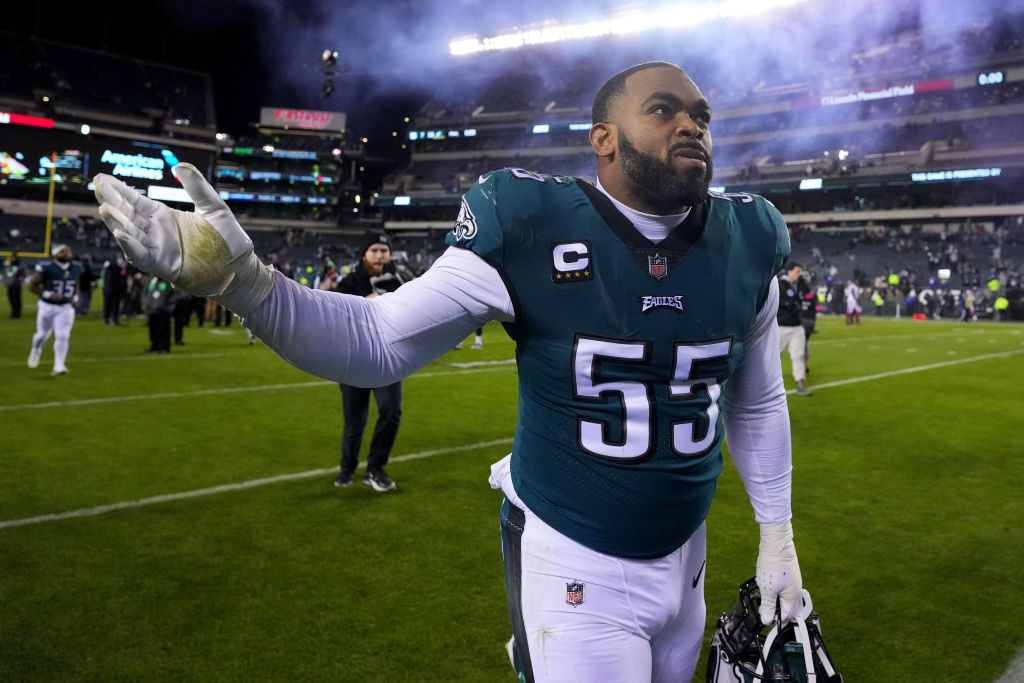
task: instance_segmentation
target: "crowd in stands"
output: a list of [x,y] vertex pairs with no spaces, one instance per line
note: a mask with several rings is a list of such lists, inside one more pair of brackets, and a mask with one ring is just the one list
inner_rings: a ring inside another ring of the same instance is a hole
[[[867,293],[878,292],[889,305],[888,314],[897,302],[903,304],[906,311],[915,312],[922,309],[921,295],[924,290],[950,294],[935,298],[930,304],[942,306],[926,313],[949,318],[957,303],[954,292],[969,291],[979,307],[989,307],[997,297],[1013,293],[1019,299],[1024,293],[1024,217],[1014,217],[996,223],[982,222],[945,226],[914,224],[895,226],[871,226],[858,231],[812,230],[799,227],[791,228],[793,259],[803,264],[814,284],[840,289],[851,279]],[[842,300],[833,293],[832,301]]]
[[152,118],[158,109],[157,121],[204,128],[214,126],[213,116],[209,109],[211,83],[208,75],[98,51],[75,47],[51,41],[0,31],[9,60],[6,68],[0,70],[0,94],[35,103],[38,93],[46,93],[51,99],[45,104],[53,110],[61,106],[135,115],[141,118]]

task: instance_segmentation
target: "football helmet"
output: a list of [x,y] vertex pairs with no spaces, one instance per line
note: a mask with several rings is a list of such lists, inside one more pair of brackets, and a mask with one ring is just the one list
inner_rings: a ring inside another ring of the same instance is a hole
[[797,683],[842,683],[842,677],[833,663],[821,635],[818,615],[813,610],[809,593],[803,589],[801,604],[794,616],[783,624],[776,605],[776,620],[767,634],[762,634],[764,626],[759,617],[760,595],[755,579],[751,578],[740,587],[739,599],[730,612],[721,615],[711,642],[706,679],[708,683],[758,683],[762,681],[787,681]]

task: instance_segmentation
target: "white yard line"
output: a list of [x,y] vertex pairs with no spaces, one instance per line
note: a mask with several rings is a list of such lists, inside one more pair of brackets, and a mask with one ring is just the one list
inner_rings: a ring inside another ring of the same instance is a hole
[[[810,386],[811,389],[829,388],[901,375],[925,371],[940,368],[999,358],[1006,358],[1024,353],[1024,349],[989,354],[930,364],[880,373],[819,384]],[[794,394],[796,390],[788,390],[786,394]]]
[[[325,379],[304,382],[275,384],[240,387],[231,387],[127,396],[118,396],[27,404],[0,405],[0,413],[21,410],[44,409],[59,407],[70,407],[145,400],[182,398],[209,395],[305,388],[321,385],[336,384]],[[496,370],[507,369],[514,361],[507,363],[469,368],[465,370],[451,371],[423,372],[412,375],[406,380],[444,376],[454,376]]]
[[[0,529],[72,518],[97,515],[116,510],[196,497],[249,488],[274,483],[327,475],[336,471],[333,467],[212,487],[204,489],[164,495],[132,501],[126,501],[90,508],[29,518],[0,521]],[[815,385],[810,388],[817,389],[834,387],[993,359],[1010,357],[1024,353],[1024,349],[1020,349],[912,367]],[[19,406],[0,407],[0,411],[22,408],[64,406],[149,398],[174,397],[271,389],[305,387],[332,383],[325,381],[253,387],[203,390],[192,392],[98,399]],[[395,457],[390,461],[398,462],[511,443],[511,437],[457,447],[419,452]],[[465,374],[471,371],[423,373],[412,377],[426,377],[444,375]],[[509,366],[497,365],[476,370],[499,369]],[[793,394],[796,390],[790,390],[786,394]]]
[[[69,364],[98,363],[115,363],[119,364],[138,361],[149,362],[164,362],[178,360],[191,360],[199,358],[211,358],[238,355],[234,352],[214,352],[210,353],[176,354],[146,355],[142,354],[135,356],[101,357],[72,358]],[[25,367],[25,360],[0,362],[0,367]]]
[[994,683],[1019,683],[1024,680],[1024,647],[1017,652],[1015,658],[1008,664],[1006,671]]
[[[172,501],[188,499],[251,488],[286,481],[291,481],[333,474],[337,473],[337,467],[333,467],[251,480],[201,489],[157,496],[131,501],[125,501],[88,508],[27,518],[0,521],[0,529],[104,514],[115,510],[140,507]],[[399,462],[502,445],[511,444],[511,437],[461,446],[413,453],[390,458],[388,462]]]

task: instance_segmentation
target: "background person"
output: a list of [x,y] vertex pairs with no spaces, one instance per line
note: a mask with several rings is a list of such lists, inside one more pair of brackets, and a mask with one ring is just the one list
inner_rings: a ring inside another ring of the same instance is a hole
[[[371,440],[363,483],[380,492],[392,491],[397,487],[384,470],[401,422],[402,381],[397,381],[383,386],[368,388],[339,383],[342,398],[344,423],[341,447],[342,454],[339,473],[334,483],[341,488],[353,483],[363,436],[368,419],[370,393],[374,395],[378,411],[378,417]],[[359,247],[360,261],[356,267],[339,281],[335,291],[366,298],[372,298],[394,291],[411,277],[398,269],[391,259],[390,241],[385,233],[367,230]]]
[[126,296],[128,285],[128,276],[127,263],[120,255],[113,259],[105,262],[101,273],[103,300],[103,317],[104,325],[121,326],[119,319],[122,306]]
[[22,288],[27,275],[26,270],[16,252],[14,252],[10,261],[5,267],[5,281],[7,289],[7,296],[11,309],[10,318],[20,318],[22,313]]
[[810,353],[809,348],[810,338],[815,332],[818,300],[812,282],[810,272],[803,272],[797,282],[800,299],[800,321],[805,333],[805,349],[804,356],[805,374],[810,373],[809,360]]
[[[470,348],[473,350],[477,350],[482,349],[483,345],[483,328],[481,327],[475,331],[474,337],[474,341]],[[457,350],[461,350],[463,347],[463,343],[460,341],[455,348]]]
[[791,359],[792,374],[797,383],[797,395],[808,396],[814,394],[806,385],[806,334],[802,321],[802,307],[804,299],[800,292],[799,284],[803,268],[798,263],[790,262],[778,279],[779,293],[778,311],[777,315],[778,329],[779,353],[788,352]]
[[83,269],[82,265],[72,261],[72,250],[64,244],[54,244],[51,250],[53,260],[38,263],[28,285],[29,290],[40,298],[37,313],[37,330],[33,336],[28,361],[28,368],[38,368],[43,347],[50,335],[54,333],[54,362],[52,375],[67,374],[66,359],[69,349],[70,334],[75,318],[75,306],[79,289],[79,278]]
[[142,295],[143,306],[147,317],[147,323],[150,345],[144,352],[162,354],[170,353],[172,316],[177,303],[181,297],[175,292],[168,282],[154,275],[149,279],[144,288]]
[[80,316],[88,315],[91,305],[92,291],[98,278],[93,269],[93,263],[91,255],[86,255],[82,261],[83,270],[79,279],[78,302],[76,306],[76,314]]
[[862,308],[859,302],[861,291],[855,280],[850,280],[847,284],[845,289],[846,299],[846,325],[854,324],[860,325],[860,320]]

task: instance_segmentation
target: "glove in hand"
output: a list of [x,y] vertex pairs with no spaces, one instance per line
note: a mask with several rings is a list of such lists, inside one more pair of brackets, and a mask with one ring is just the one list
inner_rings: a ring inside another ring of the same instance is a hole
[[801,608],[802,588],[802,578],[793,540],[792,524],[788,521],[780,524],[761,524],[759,552],[756,565],[756,581],[761,595],[760,618],[763,624],[768,625],[775,620],[777,598],[780,604],[780,614],[783,622],[795,617]]
[[99,213],[131,263],[141,270],[169,281],[180,291],[210,298],[237,314],[244,315],[256,308],[268,295],[273,285],[272,270],[260,262],[253,253],[253,244],[216,191],[193,165],[183,162],[173,168],[174,173],[195,205],[195,212],[180,211],[146,197],[110,175],[100,174],[94,178],[96,196],[100,204]]

